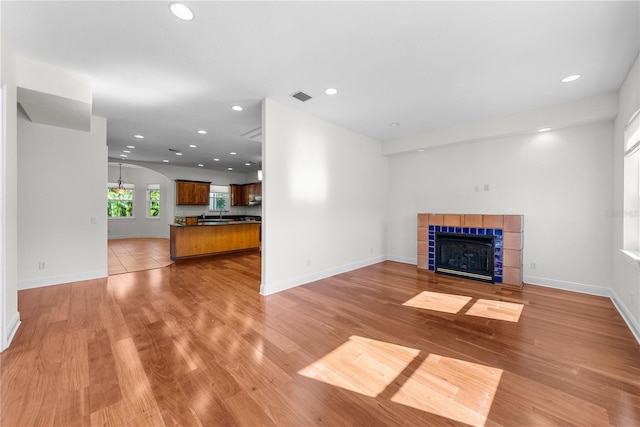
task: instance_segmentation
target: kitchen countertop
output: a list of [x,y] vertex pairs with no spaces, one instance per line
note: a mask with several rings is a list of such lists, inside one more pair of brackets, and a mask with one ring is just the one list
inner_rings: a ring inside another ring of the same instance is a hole
[[237,221],[232,220],[226,221],[213,221],[209,220],[207,221],[203,221],[196,224],[189,225],[185,224],[169,224],[169,226],[178,227],[190,227],[211,226],[235,225],[246,224],[261,224],[262,221],[251,220]]

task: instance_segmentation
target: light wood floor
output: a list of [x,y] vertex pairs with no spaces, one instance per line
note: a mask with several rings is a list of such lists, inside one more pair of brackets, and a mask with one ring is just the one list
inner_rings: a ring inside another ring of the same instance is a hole
[[18,292],[22,323],[10,348],[1,354],[1,426],[15,426],[401,426],[640,426],[640,348],[608,299],[525,285],[522,291],[419,272],[414,266],[387,261],[266,297],[260,296],[260,253],[254,252],[181,261],[165,268],[116,275],[109,278],[22,291]]
[[157,238],[132,238],[128,239],[112,239],[108,240],[108,274],[113,275],[129,272],[146,270],[165,267],[173,263],[170,257],[169,239]]

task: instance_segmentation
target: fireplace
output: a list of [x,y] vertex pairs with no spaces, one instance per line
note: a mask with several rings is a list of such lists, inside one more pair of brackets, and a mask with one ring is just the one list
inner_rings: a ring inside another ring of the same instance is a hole
[[[524,219],[522,215],[451,214],[431,213],[418,213],[417,241],[418,269],[445,274],[452,274],[482,281],[521,287],[523,283],[522,279]],[[456,254],[451,248],[436,250],[436,235],[446,237],[456,236],[457,242],[468,246],[460,248]],[[482,244],[493,241],[493,258],[491,258],[491,250],[481,249]],[[480,247],[472,248],[466,240],[480,241]],[[440,264],[436,270],[436,252],[441,255]],[[491,272],[491,261],[494,265]]]
[[490,235],[478,235],[447,233],[439,232],[435,234],[435,250],[434,254],[435,268],[435,272],[445,274],[463,277],[493,283],[494,281],[494,236]]

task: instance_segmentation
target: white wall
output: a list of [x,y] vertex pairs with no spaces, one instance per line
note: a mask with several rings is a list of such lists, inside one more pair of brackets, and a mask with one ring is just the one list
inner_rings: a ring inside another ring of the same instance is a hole
[[[609,287],[611,282],[610,241],[611,223],[606,213],[611,207],[611,160],[612,122],[608,121],[559,129],[550,132],[498,138],[394,155],[389,158],[389,207],[388,252],[390,259],[416,263],[416,213],[423,212],[485,214],[524,214],[524,268],[525,282],[585,290],[588,286]],[[536,262],[537,270],[530,269],[531,262]],[[485,184],[489,186],[489,191],[484,191]]]
[[[20,111],[18,117],[18,179],[19,183],[18,208],[18,288],[23,289],[107,276],[107,227],[105,193],[107,177],[106,119],[92,116],[91,132],[80,131],[33,123]],[[40,261],[45,263],[45,269],[38,268]]]
[[0,36],[0,84],[4,85],[4,102],[2,106],[3,132],[1,139],[0,166],[0,220],[2,249],[0,257],[0,302],[2,306],[0,310],[0,352],[8,346],[20,323],[17,299],[18,269],[18,239],[17,226],[18,222],[17,205],[17,125],[16,121],[17,113],[16,57],[7,39]]
[[266,99],[263,104],[263,220],[263,269],[261,293],[268,294],[324,277],[376,262],[384,259],[385,248],[387,160],[381,154],[381,143],[317,118]]
[[612,246],[613,268],[613,280],[612,287],[614,294],[613,298],[625,319],[635,333],[636,337],[640,342],[640,266],[623,255],[620,251],[623,247],[623,224],[625,207],[623,202],[624,186],[623,178],[624,138],[624,128],[629,118],[640,106],[640,55],[636,60],[619,92],[619,112],[615,122],[614,140],[612,145],[613,161],[613,206],[611,219],[613,231]]

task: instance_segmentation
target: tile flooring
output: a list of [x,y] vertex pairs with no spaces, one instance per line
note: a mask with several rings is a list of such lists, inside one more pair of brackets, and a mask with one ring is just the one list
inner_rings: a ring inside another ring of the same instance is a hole
[[129,239],[110,239],[108,242],[108,275],[113,275],[136,271],[146,270],[165,267],[174,263],[170,258],[169,239],[159,238],[131,238]]

